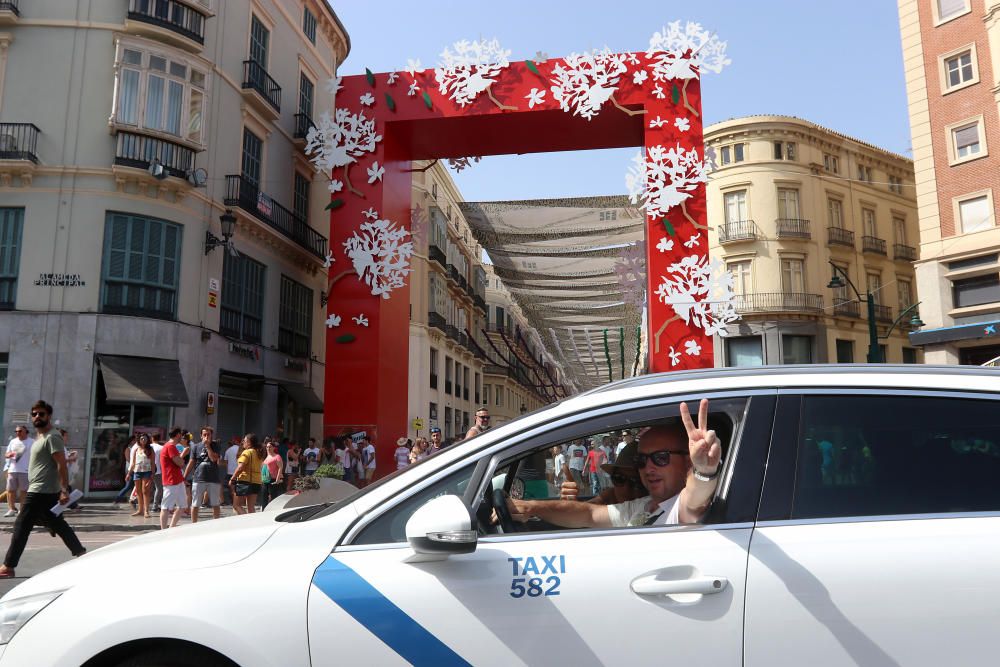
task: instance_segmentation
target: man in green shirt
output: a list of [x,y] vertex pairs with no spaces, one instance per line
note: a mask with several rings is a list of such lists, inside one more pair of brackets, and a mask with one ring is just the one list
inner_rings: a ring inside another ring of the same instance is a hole
[[14,578],[14,571],[25,548],[31,532],[36,524],[41,523],[60,536],[75,558],[87,552],[61,514],[53,514],[50,509],[59,504],[66,504],[69,499],[69,484],[64,442],[60,434],[52,429],[52,406],[40,399],[32,408],[31,415],[37,436],[31,450],[27,497],[15,522],[11,543],[0,570],[0,579]]

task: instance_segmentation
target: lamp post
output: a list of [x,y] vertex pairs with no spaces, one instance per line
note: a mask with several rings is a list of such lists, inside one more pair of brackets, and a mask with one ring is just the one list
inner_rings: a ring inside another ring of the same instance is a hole
[[224,213],[220,216],[220,224],[223,238],[219,238],[213,235],[210,231],[206,231],[205,252],[206,257],[216,246],[227,246],[234,233],[237,219],[230,209],[226,209]]
[[[876,323],[875,300],[871,291],[867,291],[863,298],[845,271],[831,261],[827,261],[833,269],[833,274],[827,288],[838,289],[845,287],[845,282],[855,293],[859,302],[866,304],[867,310],[867,320],[869,335],[869,345],[867,357],[867,363],[884,363],[879,344],[879,339],[887,339],[894,329],[908,313],[913,312],[910,323],[913,328],[921,328],[923,324],[916,309],[921,302],[916,302],[904,310],[892,323],[884,336],[879,336]],[[842,274],[844,280],[840,279]]]

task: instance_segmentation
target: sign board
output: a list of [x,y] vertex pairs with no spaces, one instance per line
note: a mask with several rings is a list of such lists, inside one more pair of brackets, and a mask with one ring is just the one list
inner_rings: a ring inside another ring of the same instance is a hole
[[424,427],[424,421],[420,418],[415,418],[412,422],[412,429],[415,431],[421,431]]
[[211,308],[217,308],[218,294],[214,292],[208,292],[208,306]]
[[213,392],[207,392],[206,399],[206,414],[209,415],[214,414],[216,406],[216,394]]
[[218,278],[210,278],[209,281],[209,288],[208,286],[209,291],[218,292],[220,287]]
[[360,444],[363,438],[367,436],[367,431],[358,431],[360,432],[352,433],[351,436],[352,442],[356,445]]

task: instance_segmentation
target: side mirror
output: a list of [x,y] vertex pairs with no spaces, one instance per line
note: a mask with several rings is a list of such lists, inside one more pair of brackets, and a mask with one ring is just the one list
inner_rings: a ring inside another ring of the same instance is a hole
[[476,549],[478,536],[473,526],[473,519],[468,509],[459,497],[454,495],[444,495],[429,500],[416,511],[407,522],[405,530],[408,541],[417,556],[407,560],[414,562],[433,560],[442,560],[453,554],[473,553]]

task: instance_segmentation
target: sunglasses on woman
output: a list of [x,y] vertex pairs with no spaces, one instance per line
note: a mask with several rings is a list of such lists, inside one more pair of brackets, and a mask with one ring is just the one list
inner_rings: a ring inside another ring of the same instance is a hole
[[638,485],[639,481],[632,477],[619,473],[615,473],[611,475],[612,483],[616,486],[621,486],[628,485],[634,487]]
[[646,464],[650,459],[656,467],[664,467],[669,465],[671,455],[686,456],[690,452],[665,450],[659,450],[648,454],[644,453],[637,453],[634,459],[637,470],[645,467]]

